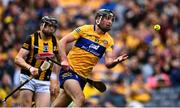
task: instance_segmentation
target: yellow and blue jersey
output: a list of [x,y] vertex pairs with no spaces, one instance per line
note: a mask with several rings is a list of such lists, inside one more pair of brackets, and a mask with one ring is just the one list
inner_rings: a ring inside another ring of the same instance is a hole
[[110,35],[109,33],[102,34],[100,35],[95,32],[95,26],[93,25],[85,25],[75,29],[72,33],[74,37],[75,38],[77,39],[75,43],[75,44],[71,50],[68,55],[68,60],[74,71],[78,74],[84,77],[88,77],[93,68],[97,63],[101,57],[102,57],[105,52],[110,52],[112,51],[112,47],[114,44],[113,40]]

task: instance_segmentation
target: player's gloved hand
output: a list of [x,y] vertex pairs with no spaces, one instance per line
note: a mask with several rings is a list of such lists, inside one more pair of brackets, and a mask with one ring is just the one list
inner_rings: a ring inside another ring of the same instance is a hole
[[39,75],[38,68],[32,67],[30,67],[29,70],[32,76],[34,77],[38,77]]

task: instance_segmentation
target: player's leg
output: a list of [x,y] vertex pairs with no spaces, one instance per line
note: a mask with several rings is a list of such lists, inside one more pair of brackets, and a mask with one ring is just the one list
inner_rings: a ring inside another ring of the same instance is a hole
[[36,107],[49,107],[50,105],[50,93],[36,93],[35,95],[35,99]]
[[74,107],[79,107],[84,105],[85,101],[85,97],[82,90],[80,85],[78,81],[73,79],[68,79],[70,80],[66,80],[64,83],[64,89],[66,92],[72,99],[74,103]]
[[32,103],[33,92],[29,90],[21,90],[20,93],[20,106],[23,107],[31,107]]
[[50,82],[48,81],[34,80],[36,84],[35,87],[36,88],[35,95],[35,99],[36,107],[49,107],[50,105]]
[[54,107],[67,107],[72,101],[72,100],[63,89],[61,89],[59,94],[55,100],[53,102],[51,106]]
[[[75,106],[82,106],[82,105],[84,102],[85,98],[83,93],[82,90],[84,87],[86,83],[83,79],[81,79],[78,75],[73,72],[67,72],[62,69],[61,70],[59,76],[60,83],[60,87],[65,89],[64,90],[63,93],[59,95],[57,99],[53,102],[52,106],[54,106],[58,107],[63,106],[63,107],[68,105],[71,101],[70,102],[69,99],[73,99],[73,100],[75,104]],[[64,100],[68,101],[67,103],[64,103]]]
[[50,94],[50,103],[54,102],[54,101],[58,95],[59,94],[54,95],[56,94]]
[[[32,99],[34,92],[34,84],[33,80],[30,80],[29,82],[22,87],[21,86],[20,95],[20,106],[23,107],[31,107],[32,103]],[[22,83],[30,78],[29,77],[29,76],[22,74],[20,74],[20,82]]]

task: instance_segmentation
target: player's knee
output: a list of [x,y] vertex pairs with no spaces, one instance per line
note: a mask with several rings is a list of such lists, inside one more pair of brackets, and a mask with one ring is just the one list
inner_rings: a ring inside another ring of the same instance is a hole
[[24,107],[31,107],[31,101],[26,99],[22,100],[21,101],[21,106]]
[[77,105],[79,106],[83,106],[85,102],[85,97],[83,96],[79,96],[77,100]]

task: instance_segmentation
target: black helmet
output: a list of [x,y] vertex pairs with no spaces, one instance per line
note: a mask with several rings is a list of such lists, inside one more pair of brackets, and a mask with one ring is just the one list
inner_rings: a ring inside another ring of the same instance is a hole
[[58,21],[56,18],[48,16],[44,16],[43,18],[42,16],[41,23],[46,23],[52,25],[57,28],[59,26]]
[[105,16],[109,16],[113,17],[113,22],[115,19],[115,14],[113,13],[114,12],[108,9],[101,9],[96,12],[95,19],[96,19],[101,16],[104,17]]

